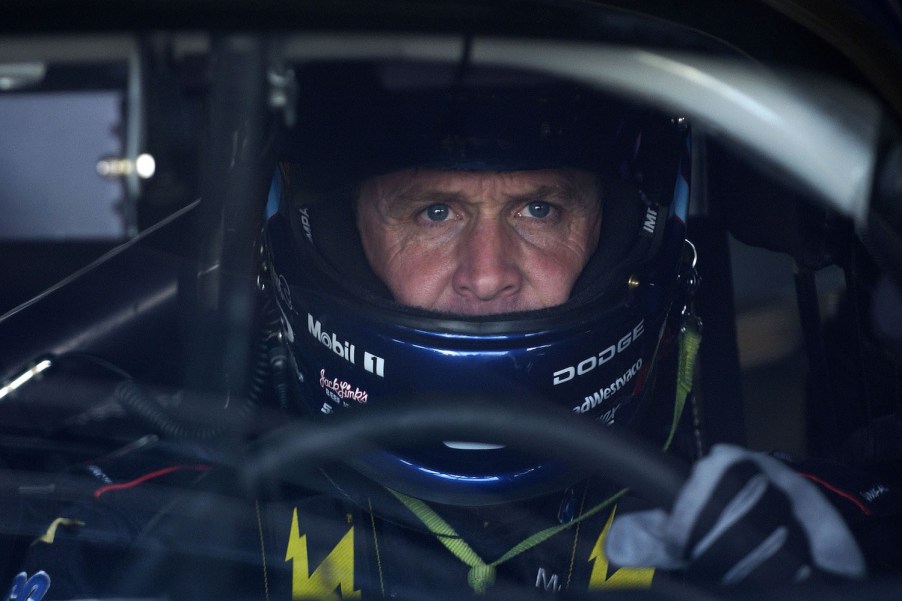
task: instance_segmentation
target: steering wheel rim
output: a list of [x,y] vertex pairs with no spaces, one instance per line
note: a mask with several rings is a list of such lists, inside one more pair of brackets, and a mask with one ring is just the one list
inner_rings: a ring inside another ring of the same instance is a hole
[[500,402],[496,399],[472,395],[467,398],[442,396],[418,397],[416,404],[408,400],[385,404],[391,408],[369,407],[323,418],[293,421],[252,445],[238,470],[247,491],[259,490],[263,483],[273,478],[290,479],[289,474],[300,465],[308,467],[344,460],[352,455],[387,446],[410,445],[443,440],[490,440],[519,449],[566,462],[587,475],[594,474],[628,488],[659,507],[670,508],[689,473],[689,466],[634,435],[574,415],[539,401],[518,399],[515,404]]

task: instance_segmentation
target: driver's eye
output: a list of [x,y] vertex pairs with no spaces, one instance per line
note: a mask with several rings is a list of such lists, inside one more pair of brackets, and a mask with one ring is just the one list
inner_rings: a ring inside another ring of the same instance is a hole
[[449,206],[445,204],[432,204],[423,211],[423,215],[430,221],[435,222],[440,222],[447,221],[451,216],[451,210]]
[[551,206],[548,202],[536,201],[530,203],[525,206],[522,212],[531,217],[540,219],[548,216],[551,211]]

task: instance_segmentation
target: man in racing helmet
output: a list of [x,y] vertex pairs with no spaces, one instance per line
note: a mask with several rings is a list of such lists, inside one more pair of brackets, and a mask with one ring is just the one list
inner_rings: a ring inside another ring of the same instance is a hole
[[[340,77],[326,68],[297,75],[306,82],[298,113],[317,115],[295,127],[271,188],[266,234],[268,274],[299,392],[289,404],[309,413],[330,415],[354,407],[393,409],[398,399],[437,395],[459,398],[541,396],[559,408],[620,426],[667,430],[672,420],[658,413],[652,421],[638,415],[650,405],[659,373],[672,368],[672,360],[657,362],[659,355],[671,353],[693,278],[682,266],[687,196],[687,130],[679,120],[590,91],[574,83],[496,70],[477,70],[462,78],[438,68],[419,84],[399,65],[343,67]],[[470,505],[533,497],[574,479],[563,467],[497,448],[465,453],[444,443],[431,448],[399,449],[366,461],[380,480],[434,501]],[[668,432],[652,434],[663,444]],[[665,331],[671,340],[659,345]]]
[[[363,405],[391,408],[397,395],[427,399],[436,390],[456,396],[534,389],[555,403],[608,424],[623,424],[669,447],[686,395],[674,391],[674,360],[692,357],[679,343],[695,280],[683,257],[688,135],[683,123],[566,83],[550,82],[483,86],[488,80],[517,81],[512,73],[470,73],[477,86],[457,76],[438,91],[363,79],[310,94],[306,111],[317,117],[273,182],[268,226],[269,265],[285,338],[292,354],[301,404],[314,413],[329,415]],[[382,528],[399,527],[403,549],[382,547],[378,579],[383,591],[416,584],[421,576],[399,567],[414,561],[442,574],[440,587],[463,585],[482,593],[497,579],[548,588],[646,586],[655,579],[655,567],[687,570],[699,578],[724,583],[805,581],[814,571],[859,576],[864,568],[855,543],[838,516],[809,484],[772,459],[725,447],[713,454],[687,487],[677,512],[629,513],[631,504],[605,484],[581,483],[562,466],[492,444],[445,441],[441,444],[405,446],[347,459],[376,486],[357,496],[354,484],[341,480],[336,488],[387,526],[372,526],[375,547]],[[749,502],[729,518],[739,524],[765,522],[765,528],[726,554],[721,542],[735,534],[718,522],[724,499],[744,496]],[[293,514],[292,529],[305,521],[300,505]],[[801,505],[817,518],[791,518]],[[654,396],[670,398],[671,407],[652,404]],[[359,97],[367,98],[366,108],[347,108]],[[664,423],[664,433],[647,427],[647,422]]]

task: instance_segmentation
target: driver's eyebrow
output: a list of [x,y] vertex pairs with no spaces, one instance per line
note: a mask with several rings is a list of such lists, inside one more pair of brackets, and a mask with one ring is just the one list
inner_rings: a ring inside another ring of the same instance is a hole
[[384,207],[383,211],[388,216],[402,218],[412,211],[419,209],[432,204],[454,204],[466,202],[466,196],[458,192],[450,192],[412,187],[394,194],[386,194],[382,203]]
[[[562,182],[553,184],[544,184],[521,193],[505,195],[505,200],[512,203],[526,203],[540,200],[565,205],[577,205],[588,204],[591,200],[588,195],[579,193],[578,187],[569,182]],[[464,193],[425,189],[414,187],[393,196],[390,204],[393,208],[400,209],[423,204],[446,204],[468,202],[468,197]]]
[[466,202],[467,198],[464,194],[457,192],[444,192],[446,191],[424,189],[415,187],[393,196],[391,204],[399,208],[403,208],[418,205],[426,204],[451,203]]
[[[554,182],[539,184],[532,188],[515,194],[506,194],[503,199],[507,204],[516,205],[539,201],[545,201],[565,207],[578,210],[592,205],[597,199],[594,186],[586,187],[566,177]],[[409,212],[431,204],[467,204],[470,198],[464,192],[441,190],[416,184],[391,191],[382,191],[382,203],[386,214],[399,217]]]
[[579,193],[578,188],[570,182],[561,182],[561,183],[541,185],[534,189],[526,192],[508,196],[508,200],[513,203],[520,203],[524,204],[537,201],[545,201],[560,205],[575,207],[581,206],[589,204],[592,200],[588,195]]

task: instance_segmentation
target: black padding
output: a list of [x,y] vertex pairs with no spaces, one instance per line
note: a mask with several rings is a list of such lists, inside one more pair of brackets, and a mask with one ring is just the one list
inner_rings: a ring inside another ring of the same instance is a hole
[[372,270],[365,255],[356,222],[356,204],[357,188],[342,191],[323,201],[309,206],[308,211],[316,251],[330,265],[346,288],[387,300],[392,300],[392,295],[385,285]]
[[571,299],[579,299],[585,296],[593,296],[606,289],[618,278],[624,280],[620,284],[626,285],[627,269],[635,267],[629,259],[638,261],[646,255],[647,247],[637,248],[639,241],[638,233],[641,228],[646,206],[638,189],[617,180],[606,180],[602,184],[603,213],[598,247],[575,284],[571,295]]
[[738,240],[749,245],[787,254],[792,257],[802,266],[814,269],[819,269],[836,261],[838,253],[842,252],[843,241],[851,231],[851,223],[814,204],[811,199],[796,191],[765,165],[755,164],[746,157],[740,157],[712,141],[708,154],[709,196],[729,232]]

